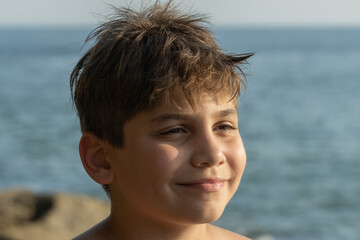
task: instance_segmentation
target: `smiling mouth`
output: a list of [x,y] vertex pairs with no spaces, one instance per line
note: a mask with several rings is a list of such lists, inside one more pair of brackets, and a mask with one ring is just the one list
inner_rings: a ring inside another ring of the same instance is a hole
[[224,186],[226,180],[222,179],[207,179],[203,180],[191,182],[176,184],[184,187],[201,191],[210,193],[213,192],[218,192],[222,190]]

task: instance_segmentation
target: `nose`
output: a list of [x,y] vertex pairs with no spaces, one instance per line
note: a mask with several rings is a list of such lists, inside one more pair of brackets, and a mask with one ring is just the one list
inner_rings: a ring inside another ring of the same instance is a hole
[[205,134],[202,135],[197,137],[196,142],[192,143],[195,144],[192,146],[194,150],[191,159],[191,163],[193,166],[202,168],[215,166],[218,165],[223,165],[226,161],[226,157],[221,147],[221,144],[217,141],[216,137],[210,134],[207,135]]

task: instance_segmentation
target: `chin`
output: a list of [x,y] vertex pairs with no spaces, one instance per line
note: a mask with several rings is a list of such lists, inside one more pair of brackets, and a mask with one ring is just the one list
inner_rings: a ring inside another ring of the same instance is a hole
[[213,215],[204,217],[202,222],[200,223],[211,223],[216,221],[221,217],[222,213],[222,212],[220,213],[215,215],[214,213]]
[[215,214],[214,213],[202,216],[197,216],[192,223],[193,224],[204,224],[211,223],[216,221],[221,217],[222,213],[223,212]]
[[201,224],[214,222],[220,218],[224,210],[224,207],[218,206],[214,207],[206,207],[199,209],[194,209],[190,210],[190,211],[187,217],[185,217],[189,220],[186,222],[190,222],[192,224]]

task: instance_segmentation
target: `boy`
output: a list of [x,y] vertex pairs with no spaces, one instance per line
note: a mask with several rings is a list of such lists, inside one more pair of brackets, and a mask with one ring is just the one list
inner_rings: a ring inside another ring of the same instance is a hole
[[218,219],[239,185],[246,161],[246,154],[237,127],[238,120],[237,105],[238,96],[243,85],[244,75],[239,66],[252,54],[230,55],[222,53],[209,30],[203,26],[204,19],[197,15],[182,15],[169,3],[164,6],[157,2],[149,8],[138,12],[130,9],[117,9],[113,19],[97,28],[88,39],[95,40],[94,45],[86,52],[73,71],[71,77],[72,94],[78,113],[83,134],[79,146],[80,155],[84,168],[93,180],[103,185],[111,200],[111,214],[106,220],[74,239],[166,239],[173,240],[248,239],[235,233],[207,224]]

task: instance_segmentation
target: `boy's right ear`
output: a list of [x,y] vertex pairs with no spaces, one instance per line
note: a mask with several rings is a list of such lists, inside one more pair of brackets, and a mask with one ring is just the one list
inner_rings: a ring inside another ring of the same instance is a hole
[[114,180],[114,176],[111,168],[111,164],[106,159],[103,145],[102,141],[92,134],[87,132],[82,135],[79,145],[79,151],[81,160],[84,167],[89,176],[95,181],[100,184],[104,185],[109,184]]

